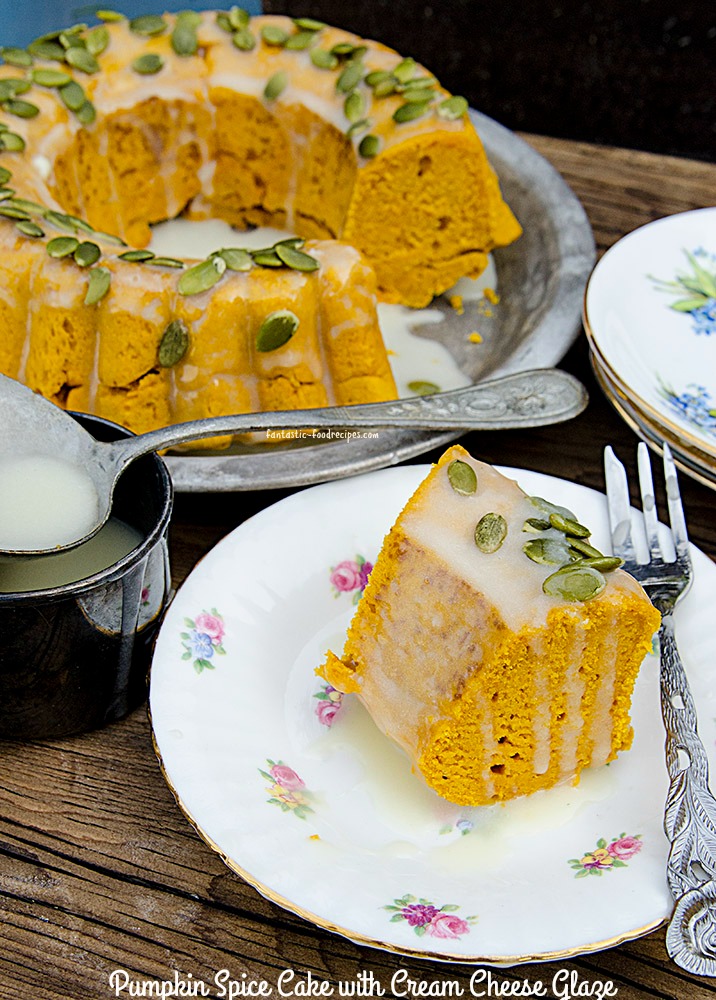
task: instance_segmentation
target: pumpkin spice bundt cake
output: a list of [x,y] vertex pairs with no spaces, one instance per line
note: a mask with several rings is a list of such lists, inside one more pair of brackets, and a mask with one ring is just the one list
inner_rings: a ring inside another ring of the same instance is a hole
[[447,451],[409,501],[386,538],[354,616],[341,657],[330,651],[319,673],[339,691],[356,693],[380,729],[400,745],[431,788],[453,803],[473,806],[490,804],[577,779],[583,768],[604,764],[631,745],[630,702],[636,676],[661,618],[638,583],[619,567],[620,559],[603,555],[589,543],[589,533],[568,510],[536,497],[528,497],[516,484],[456,446]]
[[[0,369],[63,405],[92,411],[141,431],[168,422],[221,413],[394,399],[396,392],[376,318],[375,297],[421,307],[464,275],[482,271],[490,250],[516,239],[521,229],[504,202],[462,98],[449,95],[425,69],[385,47],[308,19],[249,15],[236,6],[227,11],[127,18],[105,10],[97,27],[79,25],[39,38],[25,49],[3,48],[0,70]],[[298,234],[259,251],[230,246],[198,261],[159,257],[148,250],[152,224],[181,215],[191,219],[218,218],[238,228],[272,225]]]

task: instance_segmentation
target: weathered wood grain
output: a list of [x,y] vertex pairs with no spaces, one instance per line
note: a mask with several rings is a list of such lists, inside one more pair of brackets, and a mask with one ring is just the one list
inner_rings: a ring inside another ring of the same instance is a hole
[[[139,980],[163,980],[177,972],[211,982],[218,969],[229,968],[233,977],[275,982],[286,968],[336,984],[370,971],[386,989],[396,971],[404,968],[416,982],[456,979],[467,992],[471,968],[406,958],[352,944],[276,907],[224,866],[220,858],[202,842],[179,809],[157,766],[146,712],[142,709],[104,731],[66,740],[34,744],[0,743],[0,1000],[101,1000],[112,995],[107,978],[113,969],[124,968]],[[560,170],[585,205],[601,252],[626,232],[657,216],[716,203],[716,166],[534,136],[525,138]],[[584,381],[592,395],[588,411],[565,426],[527,431],[468,435],[464,443],[478,456],[492,462],[536,469],[602,489],[601,455],[605,443],[613,443],[624,458],[632,463],[637,439],[612,410],[591,376],[586,341],[581,337],[562,363]],[[620,1000],[714,1000],[716,982],[692,978],[667,961],[662,929],[642,939],[571,961],[493,971],[494,983],[544,983],[550,987],[554,973],[575,974],[586,985],[613,980]],[[175,582],[179,584],[202,555],[231,528],[286,493],[279,491],[261,494],[178,496],[171,532],[171,551]],[[716,559],[715,493],[685,477],[681,478],[692,539]],[[538,921],[540,900],[524,900]]]

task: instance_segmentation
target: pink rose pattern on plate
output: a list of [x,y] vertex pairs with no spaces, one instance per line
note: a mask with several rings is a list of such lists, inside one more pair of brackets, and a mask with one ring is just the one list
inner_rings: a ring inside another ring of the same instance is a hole
[[367,583],[369,575],[373,568],[373,564],[365,559],[362,555],[358,554],[354,560],[344,560],[330,568],[330,582],[335,598],[344,593],[353,593],[352,602],[357,604]]
[[318,692],[313,695],[313,699],[317,699],[318,703],[315,707],[315,714],[320,724],[328,728],[330,728],[342,707],[343,694],[339,691],[329,684],[324,684]]
[[226,651],[223,646],[223,640],[225,633],[225,628],[223,619],[216,609],[212,608],[210,612],[204,611],[196,615],[195,619],[185,618],[184,623],[188,631],[181,631],[180,636],[185,651],[182,655],[182,660],[192,660],[195,671],[199,674],[208,669],[214,669],[215,665],[213,659],[215,655],[225,655]]
[[460,907],[454,904],[444,904],[439,908],[427,899],[419,899],[412,895],[407,894],[400,898],[394,899],[393,903],[382,908],[392,913],[391,922],[406,922],[418,936],[428,936],[444,939],[457,939],[470,932],[470,926],[478,920],[477,916],[460,917],[455,913]]
[[285,812],[291,812],[300,819],[305,819],[307,815],[313,811],[308,800],[309,793],[305,792],[305,783],[293,769],[282,761],[274,761],[267,758],[268,771],[260,768],[259,772],[269,783],[266,789],[271,795],[267,802],[278,806]]
[[608,844],[604,838],[599,839],[595,848],[578,859],[571,859],[567,862],[575,871],[575,877],[579,878],[591,875],[601,875],[606,871],[628,867],[627,862],[635,856],[642,848],[641,835],[629,836],[623,833],[619,837],[614,839]]

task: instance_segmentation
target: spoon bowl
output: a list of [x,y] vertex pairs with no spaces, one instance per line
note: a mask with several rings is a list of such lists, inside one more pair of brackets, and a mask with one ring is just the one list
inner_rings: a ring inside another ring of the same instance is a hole
[[[424,430],[489,430],[538,426],[568,420],[582,412],[589,398],[579,380],[557,368],[523,372],[457,390],[388,402],[303,410],[238,414],[185,422],[112,442],[98,441],[65,411],[13,379],[0,375],[0,514],[14,502],[18,518],[25,524],[37,510],[38,522],[52,512],[66,514],[62,533],[50,544],[30,541],[24,529],[16,539],[3,526],[8,519],[0,516],[0,553],[7,555],[43,555],[77,546],[94,535],[109,518],[116,481],[130,462],[146,453],[214,436],[274,430],[348,429],[397,427]],[[17,496],[22,487],[21,477],[8,475],[8,469],[29,458],[38,463],[40,471],[59,461],[78,487],[74,490],[40,484],[28,495]],[[75,497],[81,496],[82,515],[71,509]]]

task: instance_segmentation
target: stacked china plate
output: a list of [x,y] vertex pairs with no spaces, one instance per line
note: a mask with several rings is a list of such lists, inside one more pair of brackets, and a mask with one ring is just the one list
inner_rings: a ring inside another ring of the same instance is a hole
[[627,423],[658,452],[663,441],[669,444],[681,469],[703,483],[716,489],[716,207],[672,215],[641,227],[620,240],[602,257],[591,276],[585,293],[584,318],[595,374],[607,397]]

